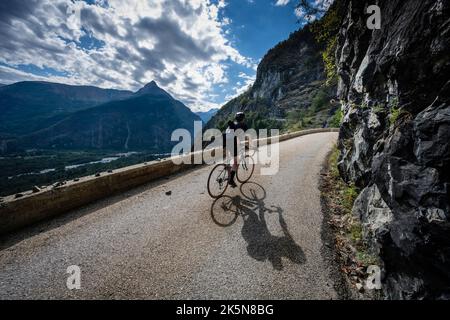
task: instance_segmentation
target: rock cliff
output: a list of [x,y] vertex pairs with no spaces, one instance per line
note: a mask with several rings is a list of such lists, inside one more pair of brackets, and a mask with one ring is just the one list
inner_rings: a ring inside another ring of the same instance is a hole
[[[339,169],[344,179],[360,188],[361,192],[353,207],[353,213],[361,218],[363,225],[363,233],[373,253],[379,256],[382,262],[384,292],[388,298],[401,299],[434,298],[450,298],[450,100],[450,53],[449,47],[450,29],[450,2],[442,0],[380,0],[376,1],[360,0],[346,0],[348,12],[340,29],[336,58],[339,77],[338,92],[344,116],[339,139],[340,158]],[[366,25],[367,17],[366,8],[375,3],[381,8],[381,30],[369,30]]]
[[243,94],[225,104],[209,122],[207,126],[222,129],[227,121],[238,111],[246,111],[250,127],[259,128],[279,128],[286,127],[285,122],[288,117],[294,122],[299,122],[299,126],[303,128],[328,126],[330,121],[338,106],[331,106],[329,102],[335,95],[335,85],[327,86],[321,52],[322,48],[317,42],[309,26],[305,27],[291,34],[289,38],[268,51],[258,66],[256,79],[253,85]]

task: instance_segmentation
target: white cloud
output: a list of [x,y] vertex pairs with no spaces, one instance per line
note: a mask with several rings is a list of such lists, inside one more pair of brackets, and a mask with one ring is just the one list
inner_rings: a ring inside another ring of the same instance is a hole
[[256,78],[255,74],[254,76],[252,76],[248,75],[243,72],[240,72],[238,76],[238,77],[242,78],[246,80],[249,80],[254,81]]
[[44,81],[59,82],[63,82],[69,84],[76,84],[76,82],[72,82],[71,79],[67,81],[67,78],[58,76],[52,76],[48,77],[35,75],[28,73],[6,66],[0,65],[0,79],[2,84],[8,84],[24,80],[22,79],[27,79],[31,81]]
[[237,97],[245,92],[253,85],[255,80],[256,80],[256,75],[252,76],[250,76],[242,72],[238,75],[242,80],[243,78],[244,82],[238,81],[235,87],[233,87],[233,93],[230,94],[226,96],[226,100],[230,100],[234,98]]
[[328,10],[328,9],[334,1],[335,0],[315,0],[315,4],[319,9],[324,10]]
[[[255,62],[241,54],[226,37],[225,28],[232,21],[219,13],[227,5],[224,0],[214,3],[209,0],[155,0],[149,1],[97,0],[94,6],[83,1],[59,0],[2,0],[0,6],[0,62],[9,66],[0,69],[0,82],[9,82],[21,80],[42,80],[136,90],[152,80],[156,80],[161,86],[193,109],[199,110],[218,106],[211,101],[214,85],[228,82],[226,60],[252,69],[256,68]],[[69,77],[41,77],[13,69],[24,63],[66,72]],[[90,42],[90,48],[85,42]]]
[[291,0],[277,0],[277,3],[276,1],[275,6],[283,6],[287,5],[290,1]]
[[[303,19],[307,22],[312,22],[320,18],[321,14],[312,15],[307,12],[301,7],[297,7],[294,11],[295,14],[299,19]],[[323,12],[325,12],[330,6],[334,1],[335,0],[314,0],[314,3],[312,3],[312,6]]]

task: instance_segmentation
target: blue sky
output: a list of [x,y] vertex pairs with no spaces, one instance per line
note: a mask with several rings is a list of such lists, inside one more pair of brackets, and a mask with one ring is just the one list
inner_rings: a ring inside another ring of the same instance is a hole
[[[254,0],[252,1],[244,0],[227,1],[227,6],[222,10],[221,17],[230,19],[230,23],[226,28],[228,38],[236,49],[244,56],[250,58],[257,64],[263,57],[267,51],[281,41],[288,38],[290,33],[300,28],[299,18],[295,14],[295,2],[289,3],[281,6],[276,4],[276,0]],[[245,89],[249,83],[251,83],[256,75],[256,70],[232,62],[227,64],[229,66],[228,75],[230,82],[216,88],[215,93],[219,95],[214,98],[214,102],[220,103],[228,100]]]
[[255,0],[251,1],[245,0],[235,1],[229,1],[227,6],[223,9],[223,15],[231,19],[231,39],[243,55],[258,58],[262,57],[268,50],[282,40],[287,38],[290,32],[297,30],[301,26],[298,22],[298,18],[295,14],[295,1],[282,6],[276,6],[276,0]]
[[0,84],[28,80],[41,80],[81,85],[94,85],[107,88],[136,90],[153,80],[195,111],[219,107],[253,83],[258,62],[270,48],[285,39],[302,25],[299,12],[295,10],[295,0],[150,0],[146,1],[128,0],[91,0],[87,1],[67,0],[1,0],[0,5]]

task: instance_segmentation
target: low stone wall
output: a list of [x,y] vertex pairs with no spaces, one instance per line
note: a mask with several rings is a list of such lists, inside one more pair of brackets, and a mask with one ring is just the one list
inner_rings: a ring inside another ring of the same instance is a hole
[[[76,181],[70,181],[59,187],[49,187],[38,192],[34,193],[30,191],[22,193],[23,197],[17,198],[10,196],[5,198],[0,204],[0,234],[6,233],[82,206],[103,198],[122,192],[160,178],[168,176],[199,165],[189,164],[175,165],[170,158],[162,161],[151,162],[118,169],[111,173],[103,173],[98,177],[90,176],[82,178]],[[282,135],[278,137],[280,142],[308,134],[327,132],[337,132],[337,129],[312,129]],[[271,143],[270,138],[259,141],[262,145]],[[194,157],[194,152],[183,157]]]

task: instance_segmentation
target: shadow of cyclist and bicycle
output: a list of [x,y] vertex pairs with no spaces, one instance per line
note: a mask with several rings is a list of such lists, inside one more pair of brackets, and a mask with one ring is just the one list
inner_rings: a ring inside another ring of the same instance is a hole
[[[266,206],[264,202],[266,195],[265,189],[260,185],[254,182],[247,182],[240,186],[240,195],[230,196],[223,196],[215,200],[211,207],[211,215],[213,222],[222,227],[228,227],[232,225],[241,217],[243,221],[242,235],[247,244],[247,251],[250,257],[259,261],[269,261],[275,270],[283,270],[282,258],[287,258],[292,262],[298,264],[302,264],[306,262],[305,256],[300,246],[296,244],[289,231],[285,220],[283,216],[283,210],[277,206]],[[276,216],[282,231],[283,235],[279,236],[272,235],[267,225],[266,216],[272,214]]]

